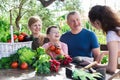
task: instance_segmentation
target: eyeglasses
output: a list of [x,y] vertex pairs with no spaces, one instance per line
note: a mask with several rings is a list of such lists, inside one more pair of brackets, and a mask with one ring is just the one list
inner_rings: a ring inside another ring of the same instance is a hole
[[53,31],[49,33],[55,34],[59,34],[61,32],[57,32]]

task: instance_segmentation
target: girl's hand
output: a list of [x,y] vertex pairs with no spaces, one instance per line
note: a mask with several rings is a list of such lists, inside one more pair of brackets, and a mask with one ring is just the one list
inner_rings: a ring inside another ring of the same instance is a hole
[[58,48],[62,49],[61,48],[61,45],[58,43],[53,44]]

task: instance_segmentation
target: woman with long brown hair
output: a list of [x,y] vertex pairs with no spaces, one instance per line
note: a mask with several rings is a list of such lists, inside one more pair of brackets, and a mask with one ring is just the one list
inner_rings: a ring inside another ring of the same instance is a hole
[[91,23],[96,29],[100,30],[104,31],[103,32],[106,36],[107,45],[109,53],[109,58],[108,63],[109,64],[105,65],[107,72],[114,73],[116,71],[117,67],[117,63],[118,63],[117,61],[120,54],[120,19],[118,15],[109,7],[108,6],[96,5],[97,6],[93,6],[89,12],[89,18]]

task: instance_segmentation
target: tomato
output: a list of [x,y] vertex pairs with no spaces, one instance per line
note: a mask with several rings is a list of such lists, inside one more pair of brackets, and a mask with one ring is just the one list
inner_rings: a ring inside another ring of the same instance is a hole
[[17,39],[17,35],[14,34],[13,37],[15,41]]
[[24,70],[27,69],[28,69],[28,64],[25,62],[23,62],[20,66],[20,68]]
[[16,68],[18,67],[18,63],[19,62],[16,61],[12,62],[11,67],[15,69]]
[[61,49],[57,48],[55,51],[56,54],[60,54],[61,53]]
[[24,40],[24,36],[20,34],[18,37],[18,41],[23,41]]
[[52,44],[49,48],[50,51],[55,51],[56,47],[53,45]]

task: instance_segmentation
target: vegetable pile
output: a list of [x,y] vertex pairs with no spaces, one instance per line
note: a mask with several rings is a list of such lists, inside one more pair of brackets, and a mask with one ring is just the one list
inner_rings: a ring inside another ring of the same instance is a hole
[[[29,36],[24,32],[14,32],[13,36],[14,42],[24,42],[24,40]],[[6,42],[10,43],[11,41],[11,34],[10,33],[6,33],[4,36],[0,37],[0,42]]]
[[[2,57],[0,60],[0,69],[5,69],[14,68],[15,70],[15,68],[27,69],[29,65],[30,67],[34,62],[36,55],[36,53],[35,52],[30,49],[32,48],[26,47],[21,47],[23,48],[19,48],[17,51],[17,53],[13,54],[12,54],[8,57]],[[24,65],[24,68],[23,67]]]
[[58,72],[58,71],[60,67],[60,62],[59,62],[56,60],[50,60],[50,66],[51,64],[50,69],[50,70],[54,72]]
[[59,56],[55,59],[54,60],[52,59],[51,58],[46,52],[44,48],[40,47],[36,49],[38,50],[33,50],[30,48],[25,46],[23,47],[18,49],[16,53],[14,54],[12,54],[8,57],[2,57],[0,60],[0,69],[11,69],[9,68],[16,69],[18,68],[24,70],[31,68],[35,70],[37,74],[50,74],[52,72],[58,72],[62,64],[63,65],[68,65],[72,60],[73,59],[68,56],[59,55],[61,56]]
[[[65,55],[61,54],[61,48],[56,44],[53,45],[50,45],[47,50],[47,53],[52,52],[54,52],[51,54],[57,54],[56,60],[60,62],[60,65],[70,65],[68,64],[72,62],[72,58],[68,55]],[[52,57],[52,56],[51,55],[51,57]]]
[[11,68],[10,64],[12,63],[11,58],[12,57],[2,57],[0,60],[0,69],[7,69]]
[[[25,70],[31,68],[35,70],[37,74],[50,74],[52,72],[58,72],[62,64],[63,65],[69,65],[69,64],[72,60],[72,58],[70,56],[60,55],[55,59],[54,60],[52,59],[51,58],[46,52],[44,48],[40,47],[36,49],[38,50],[34,51],[31,48],[27,47],[21,47],[23,48],[19,48],[17,51],[17,53],[13,54],[12,54],[8,57],[2,57],[0,60],[0,69],[11,69],[9,68],[15,69],[20,68],[18,69]],[[97,80],[96,77],[98,78],[102,76],[100,75],[102,74],[98,73],[91,74],[85,71],[81,70],[74,70],[72,73],[72,78],[75,80],[84,80],[88,79],[93,80]]]
[[55,45],[51,45],[48,50],[55,53],[56,54],[60,54],[61,53],[61,49],[57,46]]
[[50,72],[50,65],[49,60],[50,62],[50,56],[46,54],[45,49],[41,48],[43,47],[38,47],[40,48],[37,48],[37,55],[35,63],[34,62],[33,66],[35,69],[36,73],[41,74],[49,74]]
[[61,65],[65,66],[66,65],[70,65],[68,64],[72,62],[72,58],[70,56],[66,55],[61,55],[59,56],[55,59],[59,61]]
[[36,54],[31,48],[27,47],[23,47],[19,49],[18,48],[17,53],[19,57],[18,56],[19,63],[21,63],[25,62],[30,66],[34,63],[36,56]]
[[52,72],[58,72],[58,71],[60,67],[60,62],[59,62],[56,60],[52,60],[50,56],[46,53],[45,49],[41,47],[37,48],[37,56],[40,56],[38,57],[37,57],[35,63],[34,62],[33,66],[38,74],[48,74]]

